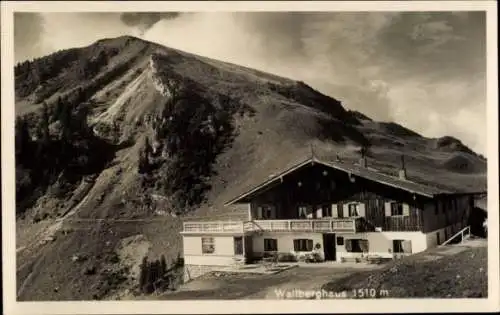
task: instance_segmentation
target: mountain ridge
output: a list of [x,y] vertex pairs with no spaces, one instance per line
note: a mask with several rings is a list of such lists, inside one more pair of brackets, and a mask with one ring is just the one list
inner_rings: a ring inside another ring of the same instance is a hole
[[[486,161],[453,137],[426,138],[396,123],[374,121],[360,113],[345,109],[339,100],[321,93],[304,83],[245,67],[176,50],[129,36],[100,40],[88,46],[61,51],[35,60],[18,64],[15,69],[16,113],[22,123],[16,123],[16,151],[22,151],[25,144],[47,157],[35,167],[32,163],[32,150],[18,156],[28,156],[24,162],[16,157],[17,185],[24,189],[18,197],[33,200],[31,204],[17,210],[18,299],[26,300],[108,299],[135,287],[137,279],[128,278],[118,283],[109,280],[109,272],[122,273],[122,268],[138,266],[142,258],[133,259],[121,257],[118,263],[108,259],[133,245],[135,249],[154,258],[163,254],[170,259],[179,255],[181,243],[179,233],[182,218],[193,215],[222,216],[229,218],[238,211],[237,207],[224,207],[224,203],[244,189],[280,170],[309,156],[311,146],[327,155],[340,157],[347,163],[357,163],[361,148],[367,148],[370,167],[389,174],[396,174],[401,154],[405,156],[409,177],[416,181],[444,186],[457,190],[483,190],[486,186]],[[54,163],[59,153],[56,148],[65,143],[67,158]],[[142,234],[141,242],[124,245],[123,241]],[[82,262],[71,262],[72,255],[83,255],[89,258]],[[81,276],[89,267],[95,274]],[[65,168],[64,161],[72,162],[73,168]],[[36,182],[36,176],[46,179]],[[47,171],[38,175],[39,168]]]

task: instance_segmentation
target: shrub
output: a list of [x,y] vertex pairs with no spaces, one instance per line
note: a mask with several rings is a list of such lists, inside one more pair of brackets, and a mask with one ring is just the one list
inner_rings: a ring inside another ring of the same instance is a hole
[[115,264],[119,262],[120,260],[118,254],[116,252],[112,252],[108,257],[107,261],[110,263]]
[[129,272],[129,267],[124,267],[117,270],[107,270],[103,272],[101,276],[102,280],[98,286],[99,293],[95,294],[94,299],[101,299],[109,293],[119,288],[121,284],[127,280],[127,275]]
[[297,261],[297,257],[292,253],[280,253],[278,256],[278,261],[281,262],[295,262]]

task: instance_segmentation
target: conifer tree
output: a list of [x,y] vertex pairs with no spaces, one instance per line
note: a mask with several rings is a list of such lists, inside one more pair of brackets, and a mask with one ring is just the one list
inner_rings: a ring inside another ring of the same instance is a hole
[[53,120],[60,120],[62,112],[63,112],[63,105],[62,101],[61,96],[58,96],[58,97],[55,104],[55,109],[53,115]]
[[142,148],[139,153],[138,170],[140,174],[143,174],[148,172],[150,167],[149,162],[149,157],[152,150],[151,146],[149,142],[149,138],[147,136],[144,142],[144,143],[144,144]]
[[50,132],[49,130],[50,120],[48,108],[46,102],[43,103],[40,125],[41,135],[41,139],[43,144],[47,144],[50,140]]
[[160,260],[161,269],[160,267],[161,272],[161,276],[164,276],[166,274],[167,270],[167,264],[165,256],[162,253]]
[[147,281],[149,277],[148,273],[149,269],[149,265],[148,258],[147,256],[144,256],[142,262],[140,266],[140,270],[139,287],[142,292],[145,292],[146,284],[147,286]]
[[62,140],[65,142],[69,142],[71,138],[72,132],[72,106],[69,104],[64,104],[63,102],[62,109],[59,121],[60,121],[62,130]]
[[17,117],[15,125],[15,145],[16,159],[21,159],[21,163],[28,151],[29,153],[30,142],[31,144],[31,138],[28,124],[25,118],[21,117]]

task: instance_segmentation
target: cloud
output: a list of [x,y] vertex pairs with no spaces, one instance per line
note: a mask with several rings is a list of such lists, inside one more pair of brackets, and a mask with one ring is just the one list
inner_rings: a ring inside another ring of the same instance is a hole
[[161,20],[165,19],[167,20],[176,18],[182,13],[178,12],[125,12],[120,14],[120,20],[126,25],[139,28],[141,35],[149,29],[155,24]]
[[40,39],[44,31],[44,22],[42,17],[36,13],[14,12],[14,51],[16,62],[37,57],[43,55],[44,51]]

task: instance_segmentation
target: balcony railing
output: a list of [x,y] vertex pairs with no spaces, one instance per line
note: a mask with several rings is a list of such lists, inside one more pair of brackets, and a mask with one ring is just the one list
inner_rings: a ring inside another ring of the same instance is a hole
[[346,218],[344,219],[321,219],[299,220],[255,220],[250,222],[255,230],[274,232],[290,231],[305,232],[356,232],[356,225],[355,218]]
[[242,221],[189,222],[185,222],[183,232],[188,233],[240,233],[256,231],[267,232],[353,232],[357,232],[356,218],[339,218],[337,219],[320,219],[298,220],[294,219],[286,220],[264,220]]
[[209,222],[185,222],[183,228],[183,232],[190,233],[207,233],[214,232],[219,233],[223,232],[234,233],[244,233],[244,221],[211,221]]

